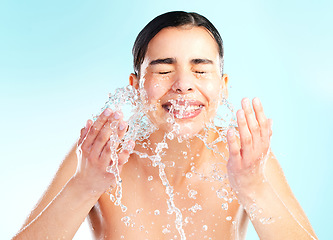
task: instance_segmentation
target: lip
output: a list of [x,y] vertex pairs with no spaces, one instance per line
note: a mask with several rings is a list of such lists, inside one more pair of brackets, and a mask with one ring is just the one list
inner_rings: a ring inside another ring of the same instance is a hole
[[180,99],[182,100],[168,100],[166,103],[162,104],[163,109],[174,116],[174,118],[181,119],[189,119],[194,118],[199,115],[204,107],[204,105],[201,101],[195,100],[186,100]]

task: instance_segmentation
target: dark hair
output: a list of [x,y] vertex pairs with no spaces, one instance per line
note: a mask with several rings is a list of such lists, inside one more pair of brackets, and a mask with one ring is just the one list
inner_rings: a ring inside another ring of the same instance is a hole
[[138,35],[135,41],[132,51],[134,63],[134,70],[136,75],[140,75],[140,67],[144,60],[148,45],[151,39],[159,32],[163,29],[169,27],[178,27],[188,25],[206,28],[212,35],[216,42],[218,46],[219,50],[219,54],[221,61],[221,74],[223,71],[223,53],[224,55],[223,46],[223,42],[221,37],[218,31],[214,26],[208,19],[203,16],[193,12],[174,11],[168,12],[158,16],[148,23],[141,31]]

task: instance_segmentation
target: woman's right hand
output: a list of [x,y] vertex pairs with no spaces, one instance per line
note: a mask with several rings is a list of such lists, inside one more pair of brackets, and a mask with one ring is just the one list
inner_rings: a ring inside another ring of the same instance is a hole
[[[111,135],[112,136],[119,140],[123,138],[127,128],[127,123],[122,120],[122,114],[119,112],[111,112],[113,111],[107,107],[94,123],[90,120],[88,120],[86,126],[81,130],[81,134],[78,143],[77,152],[78,164],[76,172],[73,178],[78,183],[89,193],[93,196],[98,197],[106,191],[111,185],[115,185],[115,175],[106,171],[108,166],[112,165],[111,152],[117,150],[120,141],[115,142],[110,140]],[[118,167],[120,172],[122,167],[128,160],[130,154],[129,150],[123,150],[118,154]],[[132,140],[129,144],[133,149],[135,144]]]

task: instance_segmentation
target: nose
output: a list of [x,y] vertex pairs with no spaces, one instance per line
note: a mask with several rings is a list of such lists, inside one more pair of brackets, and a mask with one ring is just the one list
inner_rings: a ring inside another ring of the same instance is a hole
[[191,74],[182,73],[178,73],[174,82],[172,86],[172,90],[177,93],[180,94],[184,94],[188,93],[193,92],[195,87],[194,82],[193,76],[189,75]]

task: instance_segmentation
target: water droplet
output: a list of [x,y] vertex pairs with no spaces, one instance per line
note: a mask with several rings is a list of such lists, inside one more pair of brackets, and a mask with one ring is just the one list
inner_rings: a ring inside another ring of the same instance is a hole
[[129,226],[130,224],[130,220],[131,220],[129,216],[124,216],[126,217],[121,218],[121,221],[125,223],[126,226]]
[[207,225],[203,225],[203,230],[206,231],[207,231],[208,227]]
[[163,234],[166,234],[171,232],[168,228],[164,228],[162,231]]
[[174,138],[174,134],[171,132],[170,131],[167,135],[167,138],[171,140],[175,139]]
[[188,193],[189,198],[196,199],[196,196],[195,196],[198,192],[194,190],[190,190]]
[[195,205],[188,209],[189,211],[195,213],[199,210],[202,210],[201,204],[200,206],[197,202]]
[[264,217],[259,219],[262,224],[270,224],[275,222],[275,219],[271,217],[265,218]]
[[220,189],[216,191],[217,197],[221,199],[224,198],[226,201],[228,196],[228,191],[226,189],[222,188],[223,189]]
[[137,209],[136,212],[138,214],[142,212],[143,210],[143,208],[139,208],[141,209]]
[[148,179],[148,181],[152,181],[153,180],[153,176],[149,176]]
[[125,205],[121,204],[121,208],[122,212],[126,212],[127,211],[127,207]]
[[222,203],[221,207],[222,207],[223,210],[228,210],[228,203]]
[[189,173],[186,173],[186,178],[190,179],[191,178],[193,174],[191,172],[187,172]]
[[155,210],[154,213],[155,215],[159,215],[160,213],[160,211],[159,210]]

